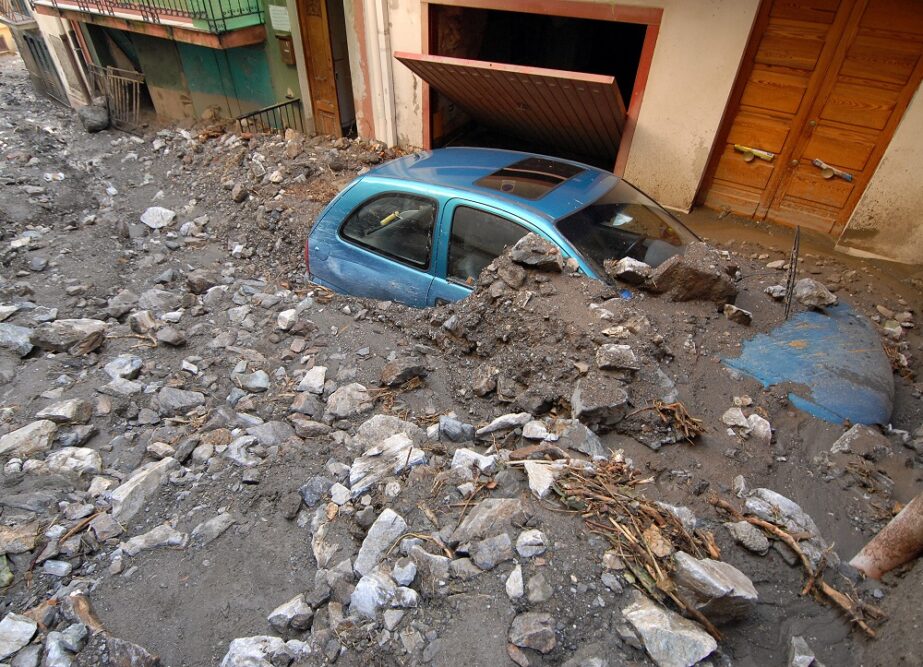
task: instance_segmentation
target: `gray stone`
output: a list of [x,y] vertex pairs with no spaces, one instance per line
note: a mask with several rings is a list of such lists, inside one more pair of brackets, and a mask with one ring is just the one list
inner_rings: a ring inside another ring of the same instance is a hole
[[217,284],[218,280],[214,275],[208,271],[201,269],[196,269],[186,275],[186,281],[187,287],[191,293],[199,295],[205,293]]
[[70,562],[50,559],[43,562],[43,573],[53,576],[61,578],[69,576],[71,574],[73,567]]
[[314,508],[328,492],[333,484],[333,480],[320,476],[313,477],[298,490],[305,505]]
[[516,550],[519,555],[524,558],[529,558],[540,555],[546,551],[547,547],[547,538],[542,531],[535,529],[528,529],[521,532],[517,538],[516,543]]
[[746,521],[741,521],[737,522],[730,522],[724,524],[735,541],[743,546],[750,551],[764,556],[768,551],[771,545],[769,540],[763,532],[763,531]]
[[205,396],[200,392],[183,390],[172,387],[162,387],[157,395],[157,402],[160,414],[165,417],[172,417],[185,414],[195,408],[205,404]]
[[124,531],[123,527],[110,514],[107,513],[96,516],[88,525],[99,543],[107,540],[121,535]]
[[140,295],[138,303],[138,307],[143,311],[152,311],[157,313],[161,313],[173,311],[179,308],[182,303],[182,298],[180,294],[158,288],[151,288]]
[[[304,664],[312,655],[312,650],[309,644],[298,640],[290,640],[286,641],[278,637],[265,635],[240,638],[235,639],[230,642],[228,651],[220,662],[220,667],[269,667],[273,665]],[[135,662],[115,663],[117,664],[135,667]],[[142,667],[154,667],[146,665]]]
[[384,478],[399,474],[406,468],[417,466],[426,462],[426,455],[424,451],[415,447],[412,439],[403,433],[396,433],[379,444],[367,449],[361,456],[354,460],[349,472],[349,485],[354,498],[380,483]]
[[780,525],[791,533],[799,533],[804,532],[814,536],[819,536],[819,530],[811,517],[805,513],[797,503],[769,489],[759,488],[752,491],[745,502],[746,511],[755,515],[764,520]]
[[236,438],[230,443],[224,452],[223,456],[239,467],[248,468],[252,468],[258,466],[262,462],[260,457],[253,454],[249,449],[258,443],[255,437],[247,435]]
[[89,448],[75,447],[64,447],[53,452],[46,457],[45,465],[49,472],[65,475],[97,475],[102,471],[103,463],[100,454],[95,450]]
[[479,502],[467,515],[462,522],[453,532],[450,538],[451,544],[462,544],[511,530],[517,526],[524,524],[528,517],[525,512],[525,508],[521,500],[513,498],[488,498]]
[[748,311],[731,304],[725,304],[723,308],[723,313],[728,320],[746,326],[750,325],[752,321],[752,313]]
[[143,363],[142,359],[137,356],[128,354],[124,354],[117,357],[105,365],[103,369],[108,376],[113,380],[121,378],[129,380],[134,380],[138,375],[142,367]]
[[324,416],[325,420],[346,419],[359,415],[372,409],[374,401],[371,395],[365,387],[358,383],[351,383],[336,390],[328,398],[326,411]]
[[419,360],[411,358],[399,358],[386,364],[382,369],[380,377],[381,384],[385,386],[392,387],[401,385],[414,378],[421,378],[426,376],[427,372],[425,367]]
[[44,653],[42,663],[42,667],[72,667],[74,663],[72,655],[65,647],[62,633],[54,631],[55,632],[49,632],[45,640]]
[[226,512],[224,512],[208,520],[199,524],[192,530],[191,537],[193,542],[201,546],[205,546],[215,540],[230,528],[236,522],[232,515]]
[[176,213],[172,210],[157,206],[147,208],[140,217],[140,221],[151,229],[160,229],[173,223]]
[[511,625],[508,636],[511,643],[522,648],[529,648],[544,654],[551,652],[556,645],[555,625],[553,617],[548,613],[526,612],[516,616]]
[[641,285],[645,283],[650,279],[653,270],[651,266],[641,261],[628,257],[615,261],[610,259],[604,261],[604,270],[609,278],[634,285]]
[[24,357],[32,351],[33,347],[31,340],[32,329],[8,323],[0,323],[0,348],[8,349],[19,355],[20,357]]
[[256,393],[267,391],[270,385],[270,379],[267,373],[262,370],[258,370],[252,373],[236,375],[236,378],[242,388],[249,392]]
[[509,253],[512,261],[518,264],[545,271],[561,272],[564,265],[560,250],[557,246],[545,240],[533,233],[529,233],[514,244]]
[[477,542],[473,545],[471,552],[472,560],[481,570],[491,570],[499,564],[513,558],[513,552],[512,543],[509,535],[505,533],[500,534]]
[[377,569],[361,577],[350,597],[350,610],[366,618],[375,618],[379,609],[389,606],[396,593],[397,586],[393,579],[379,569]]
[[520,599],[524,594],[524,585],[522,569],[521,565],[517,564],[505,582],[505,590],[509,598],[514,601]]
[[108,299],[106,309],[106,314],[111,317],[120,318],[131,311],[137,305],[138,299],[138,295],[128,289],[124,289],[119,291],[116,295]]
[[313,615],[313,609],[306,603],[304,594],[300,594],[273,610],[269,615],[267,620],[275,631],[282,633],[291,628],[297,631],[305,631],[310,627]]
[[456,443],[460,443],[474,441],[476,430],[474,426],[448,416],[442,415],[439,420],[439,436],[440,440]]
[[7,554],[19,554],[31,551],[35,548],[40,528],[39,524],[35,522],[10,527],[0,524],[0,552]]
[[288,416],[289,421],[292,423],[296,435],[303,438],[311,438],[321,436],[328,434],[331,430],[331,426],[313,420],[304,415],[295,413]]
[[519,413],[511,413],[502,415],[494,419],[486,426],[477,429],[476,434],[476,438],[483,438],[494,433],[523,426],[528,422],[532,420],[532,415],[527,412],[521,412]]
[[285,422],[276,420],[272,420],[247,429],[247,434],[255,437],[260,444],[267,447],[281,445],[295,435],[295,431],[292,426]]
[[628,394],[617,379],[607,376],[597,371],[593,371],[577,381],[571,400],[572,412],[574,417],[589,426],[594,430],[604,430],[612,427],[624,418],[628,410]]
[[131,314],[128,319],[129,327],[133,332],[144,335],[157,328],[158,324],[156,319],[150,310],[142,310]]
[[305,373],[297,388],[298,391],[305,392],[318,395],[323,394],[326,379],[327,367],[321,366],[314,366]]
[[750,614],[758,603],[758,594],[749,578],[730,564],[710,559],[697,559],[682,551],[675,553],[674,559],[675,569],[673,578],[679,588],[688,594],[688,599],[711,621],[718,624],[740,619]]
[[116,397],[127,398],[140,393],[144,390],[144,385],[140,383],[122,378],[117,378],[108,383],[97,388],[97,391],[102,394]]
[[146,503],[148,498],[153,495],[166,480],[171,472],[180,466],[178,462],[170,456],[159,461],[141,467],[127,480],[110,493],[113,517],[121,522],[128,522]]
[[30,618],[14,613],[8,613],[0,623],[0,660],[6,659],[30,643],[37,630],[37,623]]
[[165,326],[157,331],[156,336],[156,340],[161,343],[174,347],[180,347],[186,345],[186,336],[184,332],[172,326]]
[[484,473],[489,475],[496,471],[496,455],[484,455],[467,448],[458,448],[454,453],[450,464],[451,468],[461,468],[467,470],[475,468]]
[[603,344],[597,349],[596,356],[596,362],[598,367],[603,370],[607,370],[622,371],[621,377],[630,378],[636,371],[640,370],[640,365],[636,356],[632,349],[629,345],[621,344]]
[[61,633],[63,646],[69,651],[73,653],[77,653],[81,651],[85,645],[88,635],[88,629],[86,625],[78,622],[70,625]]
[[71,399],[55,403],[43,409],[36,414],[36,419],[47,419],[57,423],[86,424],[92,416],[93,409],[90,403],[81,399]]
[[717,641],[697,624],[661,607],[640,593],[636,593],[633,602],[623,609],[623,615],[631,624],[641,639],[648,654],[659,667],[691,667],[711,654],[717,647]]
[[870,454],[879,449],[886,451],[890,451],[890,441],[875,428],[861,424],[856,424],[838,438],[830,448],[830,452],[835,454],[850,452],[860,455]]
[[119,545],[122,551],[130,556],[135,556],[142,551],[162,547],[184,548],[188,541],[188,534],[182,533],[167,524],[161,524],[146,533],[131,538]]
[[416,564],[420,575],[422,579],[422,589],[431,590],[444,584],[449,577],[450,571],[450,559],[441,555],[431,554],[418,545],[414,545],[410,549],[408,554]]
[[764,291],[769,296],[776,301],[780,301],[785,298],[787,291],[786,287],[782,285],[777,285],[768,286]]
[[396,562],[392,569],[391,576],[399,586],[409,586],[415,579],[417,572],[417,568],[415,562],[408,557],[403,557]]
[[793,291],[793,297],[802,304],[811,308],[822,308],[834,305],[838,302],[837,296],[832,293],[821,282],[808,278],[802,278],[796,282]]
[[732,301],[737,293],[737,288],[723,266],[723,261],[717,252],[701,242],[687,244],[684,254],[672,256],[655,268],[651,275],[650,282],[654,291],[667,294],[668,298],[674,301],[705,300],[722,304]]
[[48,451],[57,432],[57,426],[54,422],[47,420],[39,420],[4,435],[0,439],[0,456],[11,457],[28,458],[38,453]]
[[32,644],[20,650],[13,659],[9,662],[10,667],[41,667],[42,648],[42,644]]
[[816,660],[816,656],[802,636],[793,636],[790,641],[787,666],[790,667],[823,667],[822,663]]
[[551,599],[553,592],[552,587],[541,573],[538,573],[529,578],[526,587],[526,595],[529,602],[533,604],[540,604]]
[[108,107],[104,104],[90,104],[77,108],[77,114],[83,128],[89,133],[95,133],[108,129],[110,121]]
[[84,355],[98,348],[104,342],[107,326],[104,321],[93,319],[82,318],[80,319],[63,319],[41,324],[33,330],[30,339],[33,345],[41,349],[56,352],[62,352],[66,351],[75,356]]
[[385,552],[407,531],[407,525],[403,518],[388,507],[378,517],[368,532],[362,544],[353,566],[356,573],[364,575],[372,571],[380,562]]

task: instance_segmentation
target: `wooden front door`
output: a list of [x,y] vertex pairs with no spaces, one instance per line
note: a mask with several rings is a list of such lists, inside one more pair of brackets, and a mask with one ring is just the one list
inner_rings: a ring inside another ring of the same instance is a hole
[[750,217],[806,227],[829,233],[838,232],[847,221],[882,156],[905,109],[923,77],[923,3],[918,0],[767,0],[761,9],[727,118],[699,200],[703,205]]
[[342,131],[338,101],[327,9],[325,0],[298,0],[297,6],[303,44],[308,83],[310,88],[312,109],[317,133],[341,137]]

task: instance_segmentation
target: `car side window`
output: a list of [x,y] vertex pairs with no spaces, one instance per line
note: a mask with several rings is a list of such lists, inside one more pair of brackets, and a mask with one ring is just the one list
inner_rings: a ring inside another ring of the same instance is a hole
[[401,193],[389,193],[378,196],[363,203],[351,214],[341,229],[342,236],[362,246],[408,264],[424,269],[429,267],[437,205],[435,201],[422,197]]
[[447,278],[471,285],[475,283],[480,273],[486,266],[503,252],[504,248],[514,245],[519,239],[529,233],[527,229],[507,219],[481,210],[459,205],[453,215],[449,245]]

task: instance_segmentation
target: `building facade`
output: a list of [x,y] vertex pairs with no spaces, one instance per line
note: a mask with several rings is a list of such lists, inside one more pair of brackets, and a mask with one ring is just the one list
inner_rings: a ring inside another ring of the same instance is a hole
[[[343,121],[353,121],[360,136],[406,146],[487,145],[527,149],[586,160],[613,170],[671,208],[687,211],[698,204],[750,218],[800,226],[834,236],[844,251],[910,263],[923,263],[923,225],[918,222],[923,196],[916,174],[917,158],[923,154],[923,100],[918,92],[923,74],[923,2],[912,0],[496,0],[288,0],[298,27],[296,54],[308,122],[327,132]],[[353,113],[338,117],[343,84],[332,65],[338,14],[343,16]]]

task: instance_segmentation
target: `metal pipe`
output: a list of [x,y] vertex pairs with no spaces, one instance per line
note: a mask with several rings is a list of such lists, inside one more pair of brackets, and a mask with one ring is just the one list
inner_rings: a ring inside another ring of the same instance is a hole
[[849,563],[870,578],[879,579],[887,572],[916,558],[923,552],[923,492],[907,504]]

